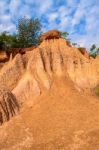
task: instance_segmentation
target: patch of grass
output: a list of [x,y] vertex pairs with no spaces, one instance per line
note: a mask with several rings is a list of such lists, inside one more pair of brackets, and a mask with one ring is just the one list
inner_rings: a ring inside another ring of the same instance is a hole
[[99,97],[99,85],[97,86],[96,86],[94,90],[96,95]]

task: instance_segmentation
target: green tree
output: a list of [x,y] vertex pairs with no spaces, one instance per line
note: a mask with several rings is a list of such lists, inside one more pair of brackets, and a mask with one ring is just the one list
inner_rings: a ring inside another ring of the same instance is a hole
[[95,50],[96,49],[96,45],[94,44],[93,44],[90,49],[91,52]]
[[11,37],[8,32],[3,32],[2,34],[1,32],[0,39],[0,49],[2,50],[9,51],[9,50],[11,47]]
[[41,34],[41,25],[39,20],[37,19],[29,19],[25,17],[23,18],[22,19],[18,21],[18,38],[20,47],[29,47],[33,45],[37,45],[39,42],[39,38]]
[[7,32],[4,32],[0,34],[0,50],[5,50],[3,51],[11,52],[9,51],[13,48],[19,47],[19,43],[18,40],[17,35],[12,35]]
[[99,54],[99,46],[96,50],[97,54]]
[[67,38],[69,35],[69,33],[67,32],[60,32],[62,38],[66,39],[67,40],[71,40]]
[[98,54],[99,56],[99,47],[98,47],[94,44],[93,44],[90,49],[90,57],[91,55],[94,59]]

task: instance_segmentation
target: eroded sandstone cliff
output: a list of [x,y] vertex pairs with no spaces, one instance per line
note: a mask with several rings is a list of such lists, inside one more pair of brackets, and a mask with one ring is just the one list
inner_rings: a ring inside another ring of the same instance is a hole
[[42,93],[42,88],[49,89],[50,89],[51,85],[53,81],[53,76],[57,76],[60,77],[64,76],[70,78],[73,82],[77,89],[87,91],[87,89],[89,89],[93,88],[98,85],[99,81],[99,60],[98,58],[94,59],[90,58],[86,58],[77,48],[70,46],[69,47],[66,41],[66,40],[59,38],[61,39],[52,39],[44,40],[40,45],[32,51],[28,52],[23,56],[21,56],[21,54],[16,55],[16,57],[5,66],[3,68],[0,73],[0,81],[1,85],[5,86],[13,92],[20,101],[28,100],[28,98],[30,99],[34,96],[40,95],[41,91]]
[[[11,95],[9,100],[8,98],[5,103],[9,106],[7,110],[10,112],[11,117],[6,115],[0,105],[1,119],[2,124],[2,117],[6,120],[12,118],[10,121],[4,124],[0,128],[0,146],[1,150],[14,150],[18,149],[23,150],[50,150],[48,149],[55,150],[63,149],[68,150],[88,150],[99,149],[99,111],[99,107],[98,96],[97,98],[93,96],[89,93],[85,94],[85,91],[89,91],[88,92],[99,84],[99,58],[93,59],[94,58],[85,57],[77,48],[70,46],[62,37],[57,39],[47,39],[42,42],[39,46],[32,51],[27,52],[23,55],[20,54],[16,55],[14,59],[9,62],[1,69],[0,74],[0,82],[1,86],[6,87],[9,91],[4,90],[3,95],[0,92],[0,102],[4,104],[5,100],[3,96],[6,93]],[[17,106],[20,106],[20,113],[15,117],[11,118],[18,110]],[[14,107],[12,110],[12,106]],[[5,118],[5,114],[7,118]],[[4,144],[6,141],[6,145]]]

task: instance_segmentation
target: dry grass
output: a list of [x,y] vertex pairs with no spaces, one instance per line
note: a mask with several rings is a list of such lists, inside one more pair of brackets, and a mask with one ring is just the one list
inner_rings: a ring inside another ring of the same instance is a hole
[[99,85],[97,86],[96,86],[94,90],[95,94],[99,97]]

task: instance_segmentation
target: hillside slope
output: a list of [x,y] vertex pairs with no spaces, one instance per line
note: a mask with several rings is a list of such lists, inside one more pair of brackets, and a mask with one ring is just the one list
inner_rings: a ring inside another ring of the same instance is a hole
[[92,149],[99,150],[99,104],[98,97],[93,96],[90,91],[99,84],[99,58],[96,58],[95,60],[87,58],[80,53],[77,48],[69,46],[65,40],[60,38],[61,39],[56,39],[44,40],[37,48],[32,51],[28,52],[23,56],[18,54],[15,58],[3,67],[0,73],[0,81],[1,85],[6,86],[15,96],[20,106],[20,111],[18,115],[14,117],[9,121],[0,126],[0,150],[52,150],[94,150]]
[[[49,91],[45,91],[42,95],[35,99],[27,101],[24,105],[19,114],[8,122],[4,124],[4,125],[0,127],[0,144],[1,150],[5,149],[6,150],[17,150],[15,149],[22,150],[50,150],[48,149],[55,150],[63,150],[61,149],[70,150],[75,150],[73,149],[80,150],[91,150],[95,149],[98,150],[99,148],[99,104],[98,100],[92,97],[83,95],[83,93],[81,93],[77,92],[73,86],[72,82],[67,79],[63,77],[61,78],[57,78],[57,80],[55,76],[55,78],[52,85],[50,90]],[[6,145],[4,144],[6,141]]]

